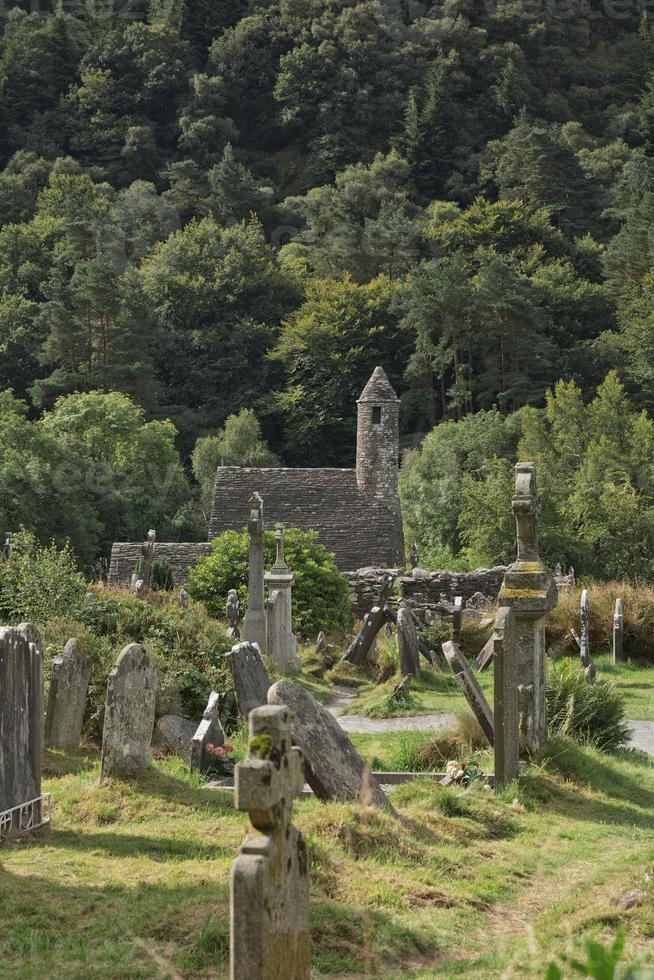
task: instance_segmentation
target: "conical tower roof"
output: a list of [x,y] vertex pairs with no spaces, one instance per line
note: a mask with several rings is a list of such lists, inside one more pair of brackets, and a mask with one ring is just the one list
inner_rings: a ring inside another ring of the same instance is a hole
[[358,402],[386,402],[391,401],[395,402],[399,401],[396,394],[389,381],[383,367],[377,366],[374,371],[362,392]]

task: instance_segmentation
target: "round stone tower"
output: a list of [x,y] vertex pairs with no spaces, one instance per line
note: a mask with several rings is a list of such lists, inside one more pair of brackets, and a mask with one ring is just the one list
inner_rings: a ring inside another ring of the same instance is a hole
[[382,367],[377,366],[358,400],[356,477],[359,489],[383,501],[395,511],[399,506],[398,489],[399,441],[399,407],[400,403]]

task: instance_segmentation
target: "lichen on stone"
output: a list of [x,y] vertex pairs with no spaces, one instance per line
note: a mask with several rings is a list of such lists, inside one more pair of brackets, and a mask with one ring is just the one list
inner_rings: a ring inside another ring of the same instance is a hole
[[260,733],[252,738],[249,743],[248,749],[250,754],[261,759],[265,759],[269,756],[272,746],[272,739],[267,733]]

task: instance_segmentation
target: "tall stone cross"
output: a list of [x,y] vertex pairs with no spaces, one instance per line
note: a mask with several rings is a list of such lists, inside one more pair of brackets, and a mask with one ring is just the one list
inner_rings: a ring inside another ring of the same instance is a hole
[[294,573],[286,562],[284,550],[284,530],[282,525],[277,525],[275,534],[276,538],[276,560],[271,570],[265,574],[265,581],[269,588],[273,602],[269,603],[268,642],[268,654],[273,660],[280,673],[299,670],[301,666],[297,651],[297,642],[292,629],[292,587],[295,581]]
[[138,595],[143,595],[148,592],[151,576],[152,564],[154,560],[156,547],[156,530],[150,529],[147,534],[146,540],[141,547],[141,557],[140,572],[138,573],[137,580],[143,583],[140,589],[136,589]]
[[621,598],[616,599],[613,620],[613,645],[612,649],[613,655],[613,663],[619,663],[623,658],[624,617],[623,614],[623,603]]
[[266,636],[266,616],[264,604],[264,539],[265,527],[262,497],[255,491],[249,501],[248,531],[249,535],[249,581],[248,606],[243,621],[243,639],[251,643],[257,643],[261,652],[265,653],[267,649]]
[[582,591],[580,602],[580,660],[583,667],[585,668],[589,667],[591,662],[589,632],[589,600],[587,588]]
[[[537,532],[538,500],[535,463],[522,461],[515,466],[515,491],[511,501],[516,523],[517,559],[506,572],[498,600],[502,622],[502,636],[503,676],[517,679],[519,708],[520,748],[533,752],[541,748],[547,734],[545,621],[546,613],[556,605],[556,590],[553,582],[540,559]],[[496,716],[496,727],[511,737],[508,727]],[[511,609],[510,628],[506,628],[506,614],[502,609]]]
[[230,887],[230,916],[231,980],[307,980],[310,974],[309,909],[309,862],[305,841],[292,822],[292,800],[302,792],[304,781],[303,757],[300,750],[291,745],[291,712],[284,706],[262,706],[249,714],[249,757],[237,766],[235,772],[235,805],[239,810],[248,812],[252,825],[260,833],[245,840],[232,867]]

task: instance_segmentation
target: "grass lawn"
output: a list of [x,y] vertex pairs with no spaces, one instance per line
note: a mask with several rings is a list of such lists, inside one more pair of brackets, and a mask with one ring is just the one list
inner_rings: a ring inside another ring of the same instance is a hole
[[[547,759],[499,798],[484,790],[445,789],[421,782],[397,788],[392,796],[400,821],[368,808],[303,800],[296,805],[297,822],[307,836],[312,862],[312,956],[315,976],[414,978],[542,977],[549,961],[571,954],[582,955],[584,938],[593,936],[608,944],[624,924],[628,961],[654,967],[654,764],[631,753],[613,758],[557,738],[547,749]],[[48,753],[44,788],[54,793],[54,822],[33,839],[0,851],[0,974],[4,977],[224,977],[228,973],[228,870],[246,830],[246,817],[234,812],[229,793],[206,790],[175,760],[160,761],[141,779],[98,786],[98,756],[70,756]],[[628,892],[637,893],[629,909],[621,907]]]

